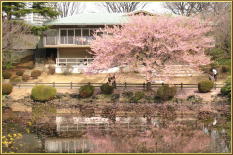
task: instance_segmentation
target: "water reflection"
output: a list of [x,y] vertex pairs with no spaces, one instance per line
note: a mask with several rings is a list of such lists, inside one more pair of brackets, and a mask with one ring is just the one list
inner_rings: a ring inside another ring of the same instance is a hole
[[[23,138],[27,140],[26,148],[33,144],[34,146],[29,150],[21,149],[16,152],[36,152],[59,153],[63,153],[98,152],[102,153],[121,152],[121,153],[128,152],[148,152],[167,153],[171,152],[175,153],[184,152],[194,152],[211,153],[230,152],[229,144],[226,140],[226,136],[227,130],[224,128],[215,128],[213,125],[213,121],[208,123],[200,121],[194,116],[176,116],[176,118],[172,120],[168,120],[161,117],[150,117],[149,119],[146,117],[115,117],[114,122],[112,119],[98,116],[92,117],[84,117],[76,115],[58,115],[56,116],[46,116],[49,118],[43,120],[43,122],[36,121],[32,121],[33,123],[30,127],[30,134],[25,133]],[[22,143],[23,139],[17,143]],[[216,126],[220,123],[217,121]],[[35,118],[34,114],[31,118]]]

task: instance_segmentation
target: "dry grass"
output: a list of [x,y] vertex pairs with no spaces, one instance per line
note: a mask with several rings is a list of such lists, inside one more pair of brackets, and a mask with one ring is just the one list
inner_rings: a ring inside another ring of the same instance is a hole
[[[59,74],[51,75],[47,75],[47,73],[43,73],[39,78],[34,80],[30,80],[29,82],[41,82],[50,83],[54,82],[59,83],[71,83],[69,82],[78,83],[89,83],[87,82],[96,83],[103,83],[107,82],[107,80],[108,74],[82,74],[77,74],[65,75]],[[204,75],[202,76],[177,77],[161,78],[155,77],[152,81],[160,83],[158,82],[164,81],[164,83],[175,84],[173,83],[178,83],[195,84],[202,80],[206,80],[209,78],[208,77]],[[132,83],[141,83],[145,82],[145,78],[141,75],[137,73],[117,73],[116,76],[116,82],[119,83],[125,83],[123,82]],[[218,83],[222,83],[223,82],[219,80]]]

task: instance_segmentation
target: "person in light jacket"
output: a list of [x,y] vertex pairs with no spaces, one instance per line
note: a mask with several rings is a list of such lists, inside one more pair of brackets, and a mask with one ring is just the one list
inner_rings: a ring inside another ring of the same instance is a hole
[[213,68],[212,71],[215,81],[217,81],[217,73],[218,73],[216,69]]

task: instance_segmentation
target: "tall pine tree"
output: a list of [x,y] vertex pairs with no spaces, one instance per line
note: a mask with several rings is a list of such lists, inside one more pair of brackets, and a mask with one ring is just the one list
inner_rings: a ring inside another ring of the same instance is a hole
[[32,2],[32,7],[27,7],[27,2],[3,2],[2,5],[3,15],[3,19],[12,20],[15,16],[15,18],[19,18],[24,16],[30,13],[37,13],[42,16],[47,17],[53,18],[59,15],[59,12],[54,8],[48,5],[47,6],[48,2]]

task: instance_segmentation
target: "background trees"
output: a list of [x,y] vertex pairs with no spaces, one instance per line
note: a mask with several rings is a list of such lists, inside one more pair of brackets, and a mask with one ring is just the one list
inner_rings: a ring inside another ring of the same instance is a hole
[[58,16],[59,14],[53,7],[49,6],[47,2],[33,2],[31,6],[28,5],[31,3],[23,2],[4,2],[2,3],[3,19],[10,20],[19,18],[26,15],[26,14],[33,13],[37,13],[43,16],[52,18]]
[[224,9],[226,9],[230,7],[231,3],[227,2],[223,3],[225,2],[164,2],[163,4],[164,8],[165,8],[169,10],[174,14],[186,16],[190,16],[195,15],[201,13],[210,14],[214,14],[214,15],[218,14]]
[[213,48],[207,51],[207,53],[211,56],[212,60],[214,60],[211,66],[221,70],[221,67],[227,67],[230,71],[231,65],[231,3],[229,2],[164,2],[164,7],[168,9],[173,13],[178,15],[191,16],[198,16],[203,19],[207,19],[212,22],[213,28],[213,37],[214,35],[216,41],[215,48]]
[[103,8],[106,8],[104,9],[111,13],[125,13],[134,11],[138,9],[142,9],[149,3],[141,2],[102,2],[99,6]]
[[164,17],[139,16],[135,17],[131,17],[128,24],[125,24],[120,27],[116,26],[112,28],[108,27],[100,30],[103,34],[102,36],[95,35],[96,40],[92,41],[91,48],[95,57],[93,64],[90,68],[99,70],[122,65],[131,65],[135,62],[139,67],[138,71],[143,72],[146,76],[146,81],[151,82],[153,76],[153,72],[155,71],[159,72],[163,67],[165,63],[175,61],[184,62],[197,67],[197,66],[210,63],[209,58],[205,55],[204,50],[214,46],[214,42],[213,38],[207,35],[211,30],[209,24],[202,22],[197,18],[175,17]]
[[24,16],[31,13],[35,13],[45,17],[48,18],[53,18],[57,16],[59,14],[53,7],[49,6],[47,2],[3,2],[2,5],[2,12],[3,10],[2,17],[2,33],[2,38],[3,60],[3,65],[12,63],[12,53],[15,49],[15,44],[19,41],[21,46],[28,44],[35,44],[39,40],[35,38],[35,33],[36,35],[41,34],[38,32],[47,28],[44,26],[35,26],[27,24],[23,21],[18,19]]
[[53,3],[55,8],[57,8],[58,12],[59,11],[61,19],[63,17],[71,16],[76,14],[80,12],[84,9],[84,5],[80,2],[53,2],[55,3],[51,2]]

